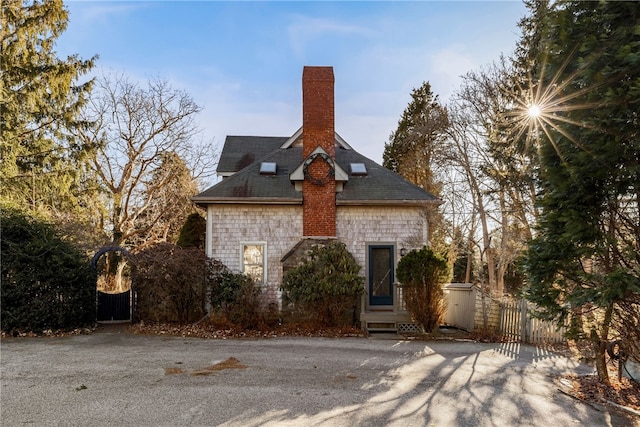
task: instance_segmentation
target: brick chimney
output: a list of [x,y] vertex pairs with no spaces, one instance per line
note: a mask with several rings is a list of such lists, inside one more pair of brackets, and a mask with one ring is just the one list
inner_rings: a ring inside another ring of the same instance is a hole
[[[319,146],[328,154],[331,159],[335,159],[334,93],[334,76],[332,67],[315,67],[305,66],[303,70],[302,84],[303,88],[303,160],[308,158]],[[321,156],[317,156],[308,166],[303,186],[303,231],[304,237],[336,237],[336,184],[329,165]]]

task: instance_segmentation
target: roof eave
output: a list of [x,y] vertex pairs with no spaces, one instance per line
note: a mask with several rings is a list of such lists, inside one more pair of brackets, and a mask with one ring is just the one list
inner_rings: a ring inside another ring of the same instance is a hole
[[416,207],[437,206],[443,203],[442,200],[434,200],[336,200],[336,205],[339,206],[412,206]]
[[302,205],[302,198],[273,198],[257,197],[253,198],[249,197],[237,198],[229,197],[231,198],[217,197],[192,197],[191,200],[199,206],[205,206],[211,204],[246,204],[281,205]]

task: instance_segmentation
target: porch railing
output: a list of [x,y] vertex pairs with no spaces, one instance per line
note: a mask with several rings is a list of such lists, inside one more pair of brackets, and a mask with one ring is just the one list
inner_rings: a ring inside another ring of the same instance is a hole
[[407,312],[406,303],[404,297],[402,284],[398,283],[394,283],[394,294],[395,292],[394,299],[394,312]]

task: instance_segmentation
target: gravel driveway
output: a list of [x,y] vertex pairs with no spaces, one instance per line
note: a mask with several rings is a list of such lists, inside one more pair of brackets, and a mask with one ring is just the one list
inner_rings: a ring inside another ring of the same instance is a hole
[[595,408],[559,392],[558,374],[592,372],[590,368],[538,348],[513,344],[487,344],[451,341],[420,342],[391,339],[342,338],[338,339],[302,338],[207,340],[188,338],[133,335],[122,329],[109,329],[94,334],[54,338],[8,338],[1,341],[1,426],[35,425],[96,426],[263,426],[357,426],[583,426],[640,425],[637,421],[604,407]]

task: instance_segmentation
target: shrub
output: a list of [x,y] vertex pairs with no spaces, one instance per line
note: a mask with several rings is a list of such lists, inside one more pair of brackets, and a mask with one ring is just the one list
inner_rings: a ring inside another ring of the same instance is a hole
[[217,314],[221,314],[230,322],[243,328],[247,329],[258,328],[263,321],[260,309],[260,287],[256,286],[252,278],[246,275],[232,272],[218,260],[209,260],[210,300],[212,308]]
[[397,269],[397,277],[402,284],[403,294],[407,307],[413,318],[417,322],[429,333],[437,327],[444,312],[444,302],[442,284],[447,281],[449,274],[448,264],[444,257],[435,253],[426,246],[421,249],[411,251],[400,260]]
[[283,278],[282,290],[284,304],[291,304],[297,309],[309,313],[313,320],[324,326],[332,326],[349,323],[353,319],[350,315],[357,304],[358,298],[364,291],[364,278],[359,275],[360,267],[341,241],[333,241],[324,246],[314,245],[309,252],[307,259],[298,266],[286,272]]
[[136,253],[132,258],[132,282],[137,295],[136,315],[139,320],[150,320],[158,322],[172,322],[189,323],[201,319],[205,314],[207,263],[207,259],[204,253],[196,248],[185,248],[167,243],[159,243]]
[[74,246],[61,238],[53,225],[24,213],[17,209],[2,205],[1,210],[1,248],[2,258],[0,279],[2,284],[1,297],[1,326],[3,331],[9,332],[21,330],[39,332],[48,329],[61,329],[65,330],[86,326],[95,322],[96,306],[96,276],[90,265],[90,260]]
[[192,213],[187,218],[180,231],[176,244],[182,247],[195,247],[204,250],[205,237],[206,233],[206,221],[199,213]]

